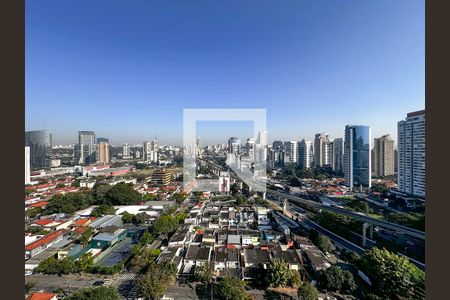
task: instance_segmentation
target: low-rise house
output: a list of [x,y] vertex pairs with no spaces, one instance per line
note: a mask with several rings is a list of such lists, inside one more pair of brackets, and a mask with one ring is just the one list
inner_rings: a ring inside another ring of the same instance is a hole
[[301,263],[296,251],[294,250],[288,250],[284,251],[273,251],[272,254],[274,258],[278,258],[283,260],[284,261],[289,265],[289,269],[298,271],[301,267]]
[[106,227],[102,228],[101,232],[93,237],[91,241],[91,244],[92,248],[104,249],[112,246],[126,237],[126,229],[115,227],[117,226],[108,226],[110,227]]
[[323,253],[323,252],[318,249],[320,248],[314,247],[310,247],[312,248],[308,248],[303,251],[310,265],[314,272],[317,272],[325,270],[331,266],[327,259]]
[[190,245],[188,248],[184,261],[185,265],[191,265],[198,266],[203,265],[210,262],[212,249],[211,247],[206,247],[194,245]]
[[227,248],[240,248],[241,246],[241,236],[238,234],[231,234],[229,233],[227,237]]
[[57,294],[53,293],[41,292],[36,292],[31,294],[25,299],[28,300],[57,300]]
[[243,279],[253,279],[257,277],[260,271],[260,267],[267,269],[267,265],[269,264],[270,260],[269,254],[268,250],[264,250],[260,248],[255,248],[251,249],[244,249],[242,254],[243,256],[244,267],[242,273]]
[[228,269],[235,269],[239,268],[240,265],[239,260],[239,250],[235,249],[228,249],[224,247],[220,247],[215,250],[214,255],[214,271],[218,272],[219,273]]
[[58,242],[62,240],[63,236],[66,231],[64,230],[58,230],[52,232],[33,242],[26,245],[25,248],[25,259],[27,259],[43,251],[53,244]]

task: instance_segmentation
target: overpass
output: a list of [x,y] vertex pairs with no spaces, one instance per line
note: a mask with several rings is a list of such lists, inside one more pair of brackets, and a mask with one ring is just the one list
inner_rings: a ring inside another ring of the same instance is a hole
[[[266,188],[266,192],[284,199],[288,199],[291,203],[296,204],[304,204],[313,206],[321,210],[328,211],[334,213],[339,214],[364,222],[363,227],[363,245],[365,244],[365,240],[366,230],[369,224],[388,229],[408,235],[417,238],[425,240],[425,232],[418,230],[405,226],[383,220],[372,218],[363,214],[359,214],[348,210],[336,207],[323,205],[323,204],[301,198],[287,193],[274,190]],[[216,164],[206,159],[201,159],[201,162],[210,164],[216,171],[225,169],[223,167]],[[262,183],[252,182],[256,185],[263,187]],[[234,177],[234,171],[229,173]],[[370,226],[371,231],[373,226]]]

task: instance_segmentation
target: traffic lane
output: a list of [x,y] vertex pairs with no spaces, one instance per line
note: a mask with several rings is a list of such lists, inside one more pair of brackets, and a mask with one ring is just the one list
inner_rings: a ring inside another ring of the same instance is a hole
[[32,275],[26,276],[25,281],[27,283],[35,283],[31,290],[36,291],[43,290],[51,292],[56,289],[60,288],[64,290],[76,289],[81,288],[92,287],[94,282],[104,279],[100,277],[67,276],[50,275],[38,274],[34,274]]

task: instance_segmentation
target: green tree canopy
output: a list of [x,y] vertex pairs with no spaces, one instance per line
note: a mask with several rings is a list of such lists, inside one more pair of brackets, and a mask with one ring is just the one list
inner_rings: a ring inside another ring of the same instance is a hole
[[175,280],[177,271],[175,266],[171,263],[167,264],[157,264],[153,262],[148,266],[146,274],[140,278],[138,283],[141,291],[147,298],[152,299],[159,299],[163,296],[168,285]]
[[154,238],[153,234],[152,234],[149,232],[143,232],[145,233],[141,236],[140,241],[141,244],[144,245],[151,244],[149,243],[153,242]]
[[337,266],[332,266],[324,271],[322,275],[322,282],[327,289],[334,291],[338,290],[342,290],[350,292],[354,290],[356,286],[353,275],[350,271],[341,268]]
[[334,250],[335,248],[331,241],[327,236],[323,235],[319,235],[319,236],[316,241],[316,245],[323,251],[326,252],[330,252]]
[[374,247],[365,252],[361,257],[360,266],[363,272],[370,278],[377,293],[382,296],[388,297],[403,296],[407,296],[412,292],[414,287],[423,289],[425,285],[425,273],[414,265],[405,257],[397,255],[385,249],[381,249]]
[[133,219],[134,215],[129,213],[126,211],[125,211],[121,214],[122,216],[122,220],[124,224],[128,224],[133,222]]
[[42,212],[44,214],[65,213],[72,214],[79,210],[85,209],[89,207],[94,201],[94,199],[91,193],[87,191],[81,191],[83,192],[71,193],[65,195],[59,194],[54,195],[49,201],[46,207]]
[[161,216],[156,219],[152,226],[153,230],[156,234],[166,234],[174,232],[178,227],[179,224],[177,219],[174,216],[170,215],[163,215],[165,216]]
[[104,204],[98,205],[100,206],[95,207],[91,213],[91,216],[98,217],[100,217],[104,215],[113,215],[115,214],[115,210],[113,206]]
[[141,196],[138,192],[134,190],[133,185],[122,182],[120,182],[109,189],[106,195],[108,201],[113,205],[132,205],[137,204],[141,200]]
[[207,284],[212,282],[212,269],[210,264],[202,264],[204,265],[197,266],[195,267],[194,276],[195,280],[199,282]]
[[298,291],[298,295],[300,300],[317,300],[319,295],[318,291],[313,285],[306,283],[305,283],[301,285]]
[[133,219],[133,223],[136,224],[145,224],[145,223],[149,218],[148,214],[144,212],[142,212],[135,215],[134,215]]
[[240,279],[236,277],[227,276],[222,278],[217,285],[217,294],[220,299],[227,300],[246,300],[246,293],[244,283]]
[[281,259],[277,258],[275,258],[268,264],[267,271],[267,280],[270,286],[279,287],[283,287],[287,286],[289,282],[292,275],[292,273],[290,272],[288,264]]
[[82,289],[77,291],[73,294],[63,299],[70,300],[119,300],[120,298],[119,294],[118,293],[115,288],[111,287],[101,286],[99,287]]
[[91,253],[83,253],[75,262],[75,263],[79,271],[85,271],[92,267],[94,263],[94,260]]

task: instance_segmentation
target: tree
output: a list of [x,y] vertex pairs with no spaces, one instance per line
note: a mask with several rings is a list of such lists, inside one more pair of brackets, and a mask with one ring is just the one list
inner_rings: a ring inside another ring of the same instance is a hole
[[171,215],[165,215],[157,218],[153,224],[153,231],[157,234],[166,234],[174,232],[178,227],[178,221],[176,218]]
[[186,213],[179,213],[176,217],[177,220],[180,225],[182,222],[183,222],[187,215]]
[[79,271],[84,271],[92,267],[94,263],[94,260],[91,253],[85,253],[81,255],[75,263]]
[[240,279],[236,277],[226,276],[220,280],[220,281],[217,285],[217,294],[220,299],[227,300],[242,300],[246,299],[246,293],[245,289],[244,284]]
[[133,223],[136,224],[145,224],[149,217],[148,217],[147,213],[143,212],[141,213],[137,213],[139,214],[134,215],[133,219]]
[[28,209],[25,211],[25,215],[29,218],[34,218],[39,215],[42,211],[43,209],[40,207],[35,207]]
[[129,213],[126,211],[125,211],[121,214],[122,216],[122,220],[124,224],[128,224],[133,222],[133,219],[134,215]]
[[211,265],[209,264],[202,264],[204,265],[197,266],[195,267],[194,276],[195,280],[202,283],[206,284],[211,283],[212,279],[212,272]]
[[103,204],[94,208],[92,212],[91,211],[91,216],[98,217],[100,217],[104,215],[113,215],[115,214],[115,210],[113,206]]
[[374,247],[365,252],[361,257],[360,266],[362,270],[372,281],[374,289],[379,295],[392,298],[398,296],[406,296],[413,291],[413,288],[423,289],[425,285],[425,273],[414,265],[405,257],[397,255],[385,249],[381,249]]
[[61,260],[58,260],[55,256],[51,256],[43,261],[41,261],[37,267],[36,266],[35,272],[39,273],[50,274],[58,274],[58,275],[74,273],[78,271],[77,267],[72,259],[68,257]]
[[332,266],[324,271],[322,275],[322,281],[325,287],[329,290],[335,291],[338,290],[344,290],[350,292],[354,290],[356,286],[352,273],[337,266]]
[[318,291],[313,285],[306,283],[305,283],[301,285],[298,291],[298,295],[300,300],[317,300],[319,295]]
[[151,201],[156,200],[157,197],[153,194],[148,193],[144,195],[143,198],[146,201]]
[[268,265],[267,280],[270,286],[279,287],[283,287],[287,286],[292,275],[292,273],[290,272],[288,264],[281,259],[277,258],[274,258]]
[[185,193],[176,193],[172,195],[172,200],[176,201],[179,205],[184,202],[187,197],[187,194]]
[[144,233],[140,239],[140,243],[143,245],[146,245],[152,242],[153,242],[154,238],[153,234],[152,234],[149,232],[144,232]]
[[119,294],[118,293],[115,288],[111,287],[103,286],[98,287],[82,289],[77,291],[73,294],[63,299],[70,300],[119,300],[120,298]]
[[81,180],[77,179],[73,181],[71,185],[73,187],[80,187],[80,181]]
[[133,185],[122,182],[120,182],[109,189],[106,195],[108,201],[113,205],[132,205],[137,204],[141,200],[141,196],[138,192],[134,190]]
[[319,235],[316,245],[324,252],[330,252],[334,250],[335,248],[331,241],[328,237],[323,235]]
[[148,298],[153,299],[159,299],[163,296],[168,285],[173,282],[176,276],[177,269],[172,263],[166,264],[157,264],[152,262],[149,266],[147,271],[145,275],[140,278],[138,284],[142,293]]
[[290,270],[290,277],[288,283],[289,286],[296,287],[298,288],[299,287],[302,285],[301,277],[299,272],[295,270]]
[[89,227],[87,227],[86,231],[83,233],[81,235],[79,239],[80,244],[83,244],[81,245],[86,246],[89,242],[92,236],[92,229]]
[[98,204],[111,204],[109,203],[108,203],[107,194],[111,187],[109,184],[104,183],[99,180],[96,180],[98,181],[94,184],[93,191],[93,195],[95,199],[95,203]]

